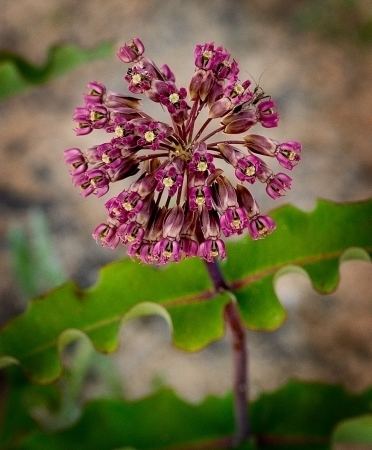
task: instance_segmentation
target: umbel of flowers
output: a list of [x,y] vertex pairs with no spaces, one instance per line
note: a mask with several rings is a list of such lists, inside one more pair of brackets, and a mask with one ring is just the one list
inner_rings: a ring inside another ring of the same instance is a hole
[[[195,69],[188,89],[176,85],[175,77],[168,65],[158,66],[144,55],[144,44],[136,37],[119,49],[118,56],[121,61],[130,65],[124,77],[132,94],[142,94],[169,112],[169,124],[157,120],[141,110],[140,99],[108,91],[103,84],[95,81],[89,83],[83,106],[76,108],[72,119],[77,123],[76,134],[82,136],[99,129],[107,133],[109,140],[83,151],[75,147],[65,150],[65,161],[69,165],[74,185],[78,186],[84,196],[93,194],[99,197],[107,193],[112,183],[128,179],[119,195],[108,199],[105,204],[107,219],[94,230],[93,237],[103,245],[112,248],[124,243],[130,256],[137,257],[144,263],[163,264],[189,257],[198,256],[210,262],[226,256],[224,237],[248,233],[252,239],[263,238],[275,229],[275,221],[262,213],[250,190],[251,185],[262,183],[271,199],[279,198],[291,185],[291,179],[285,172],[274,173],[267,164],[267,157],[276,159],[282,167],[290,171],[300,160],[301,145],[295,141],[280,142],[258,134],[247,134],[256,124],[266,128],[277,127],[278,115],[274,101],[258,87],[252,88],[250,80],[239,80],[239,65],[224,48],[210,43],[196,45],[194,53]],[[204,108],[207,112],[207,119],[196,128],[197,118]],[[224,139],[216,138],[222,134],[226,135]]]

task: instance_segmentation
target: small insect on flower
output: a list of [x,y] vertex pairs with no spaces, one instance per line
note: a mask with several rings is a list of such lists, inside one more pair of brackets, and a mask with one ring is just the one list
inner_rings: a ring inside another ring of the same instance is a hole
[[[142,94],[169,113],[170,121],[166,123],[153,118],[141,109],[139,98],[108,91],[104,84],[94,81],[88,83],[83,106],[76,107],[73,118],[77,125],[75,131],[79,137],[98,129],[107,133],[108,141],[82,151],[78,148],[65,149],[65,159],[74,183],[80,189],[83,196],[95,195],[99,197],[107,194],[112,183],[127,179],[120,194],[106,200],[107,219],[94,230],[93,237],[104,246],[114,248],[121,244],[127,247],[128,254],[147,264],[163,264],[197,256],[209,261],[226,258],[225,237],[247,234],[253,239],[261,239],[276,230],[273,219],[261,213],[257,203],[248,187],[262,183],[268,196],[274,199],[279,198],[291,187],[292,179],[285,173],[274,173],[264,159],[271,158],[286,170],[292,170],[301,159],[301,143],[292,140],[281,142],[256,134],[246,134],[240,138],[235,137],[258,125],[267,128],[277,127],[279,119],[275,103],[259,86],[252,87],[251,80],[239,80],[239,66],[226,49],[213,43],[197,44],[194,50],[195,70],[188,88],[177,86],[174,74],[167,64],[159,67],[145,56],[145,48],[140,38],[134,38],[119,49],[118,56],[121,61],[130,65],[124,77],[130,93]],[[207,119],[196,129],[197,119],[203,110],[207,111]],[[223,138],[220,133],[236,136]],[[208,130],[216,121],[218,126]]]

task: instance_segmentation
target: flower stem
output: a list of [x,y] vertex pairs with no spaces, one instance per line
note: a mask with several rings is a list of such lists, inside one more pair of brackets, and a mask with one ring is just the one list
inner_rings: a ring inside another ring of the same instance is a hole
[[193,138],[193,142],[196,142],[202,133],[212,120],[211,118],[208,118],[203,124],[197,133],[194,139]]
[[[226,323],[229,328],[232,335],[233,342],[234,362],[234,398],[235,420],[235,433],[233,442],[234,446],[238,446],[248,438],[250,433],[248,410],[248,351],[246,343],[246,331],[240,317],[238,309],[235,300],[231,300],[226,306],[224,316]],[[216,291],[229,291],[230,289],[228,285],[224,279],[217,262],[206,262],[207,269],[212,280]]]
[[224,130],[225,126],[226,125],[221,125],[223,126],[219,127],[210,133],[202,139],[202,141],[206,141],[207,140],[214,135],[223,130]]

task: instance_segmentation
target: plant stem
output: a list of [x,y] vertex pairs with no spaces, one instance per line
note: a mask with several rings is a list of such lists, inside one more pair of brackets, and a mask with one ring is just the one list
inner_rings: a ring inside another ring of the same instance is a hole
[[[233,443],[236,447],[248,438],[250,433],[248,411],[248,352],[246,342],[246,331],[240,317],[236,303],[233,299],[227,305],[225,309],[225,320],[231,332],[233,340],[234,362],[234,398],[235,420],[235,433]],[[230,290],[228,285],[224,279],[217,262],[207,262],[206,265],[210,276],[213,282],[215,288],[218,292]]]

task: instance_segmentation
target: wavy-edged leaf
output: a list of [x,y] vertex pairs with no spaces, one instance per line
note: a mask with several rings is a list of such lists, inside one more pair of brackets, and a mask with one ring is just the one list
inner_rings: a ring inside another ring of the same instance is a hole
[[[161,269],[146,266],[127,260],[110,264],[101,271],[99,279],[95,286],[83,291],[79,289],[72,283],[66,284],[31,302],[25,313],[16,318],[0,331],[0,365],[18,361],[35,380],[47,382],[57,377],[61,370],[58,352],[68,341],[84,332],[99,351],[108,352],[115,350],[118,344],[118,332],[122,322],[137,315],[160,314],[167,320],[173,330],[173,341],[178,347],[195,352],[224,334],[223,311],[230,298],[227,293],[215,294],[203,263],[196,258]],[[295,265],[309,274],[315,287],[322,292],[331,292],[336,286],[339,278],[338,269],[340,261],[350,247],[355,249],[346,253],[349,258],[365,257],[372,249],[372,201],[344,204],[337,204],[323,200],[319,202],[315,210],[311,212],[304,212],[292,206],[284,206],[272,212],[278,224],[278,231],[263,241],[242,240],[229,244],[229,257],[222,269],[234,289],[245,324],[252,329],[276,329],[284,319],[285,313],[275,293],[273,282],[278,271],[282,272],[286,267]]]
[[334,432],[333,439],[333,444],[368,444],[372,445],[372,414],[362,416],[350,419],[344,421],[339,424]]
[[[121,399],[97,400],[87,404],[80,420],[69,429],[52,434],[28,429],[24,438],[18,440],[18,445],[9,447],[13,450],[38,450],[42,448],[53,450],[77,449],[82,450],[109,450],[129,448],[140,450],[164,450],[199,449],[206,448],[215,450],[226,448],[222,443],[228,441],[233,432],[234,424],[231,394],[221,397],[209,397],[199,404],[191,404],[181,399],[170,390],[164,389],[144,399],[133,401],[126,401]],[[253,438],[256,444],[241,446],[239,450],[330,450],[332,432],[338,422],[368,413],[371,409],[372,391],[359,394],[350,394],[340,387],[317,383],[303,383],[293,380],[276,391],[262,395],[252,403],[250,410]]]
[[113,51],[112,43],[105,42],[91,49],[82,49],[75,45],[71,44],[60,45],[52,47],[48,50],[46,61],[42,65],[38,66],[31,63],[21,56],[9,51],[4,50],[0,50],[0,100],[7,97],[18,93],[31,86],[43,83],[53,78],[71,70],[80,64],[93,60],[107,56]]
[[245,239],[229,247],[229,256],[222,268],[227,279],[235,289],[245,324],[252,329],[276,329],[285,319],[285,312],[276,295],[273,284],[277,276],[294,269],[304,271],[308,274],[315,289],[321,293],[329,293],[335,290],[339,281],[339,265],[342,260],[351,259],[361,259],[368,260],[372,252],[372,200],[350,203],[340,204],[325,200],[319,200],[314,211],[304,212],[293,206],[285,205],[273,211],[271,216],[276,220],[278,229],[268,238],[258,241]]

